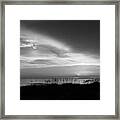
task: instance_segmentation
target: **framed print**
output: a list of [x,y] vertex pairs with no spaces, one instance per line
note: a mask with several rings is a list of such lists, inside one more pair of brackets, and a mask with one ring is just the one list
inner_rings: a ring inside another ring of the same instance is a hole
[[4,119],[99,119],[119,119],[119,59],[119,1],[102,1],[83,1],[79,0],[79,1],[11,1],[2,1],[1,6],[2,11],[1,14],[1,65],[1,107],[1,118]]

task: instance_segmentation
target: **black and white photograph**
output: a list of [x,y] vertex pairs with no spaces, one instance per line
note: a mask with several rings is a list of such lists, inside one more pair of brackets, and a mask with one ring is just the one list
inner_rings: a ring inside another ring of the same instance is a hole
[[20,20],[20,100],[100,100],[100,20]]

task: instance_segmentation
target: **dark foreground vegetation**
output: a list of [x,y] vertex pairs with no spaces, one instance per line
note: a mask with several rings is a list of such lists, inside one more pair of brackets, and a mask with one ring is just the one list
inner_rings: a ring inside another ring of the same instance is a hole
[[95,82],[91,84],[64,84],[60,85],[54,84],[35,85],[27,86],[21,86],[20,89],[20,99],[23,100],[100,100],[100,84],[99,82]]

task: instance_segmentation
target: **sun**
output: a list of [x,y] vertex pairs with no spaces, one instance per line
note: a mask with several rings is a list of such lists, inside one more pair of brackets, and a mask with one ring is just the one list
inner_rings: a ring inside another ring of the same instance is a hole
[[82,74],[78,73],[75,73],[76,76],[80,76]]

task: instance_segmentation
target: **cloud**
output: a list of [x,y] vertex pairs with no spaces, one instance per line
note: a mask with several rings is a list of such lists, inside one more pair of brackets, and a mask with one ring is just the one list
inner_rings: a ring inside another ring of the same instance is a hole
[[70,45],[67,45],[50,37],[39,34],[32,34],[28,33],[26,34],[21,34],[20,43],[20,49],[21,69],[24,68],[39,68],[63,66],[67,66],[84,65],[99,65],[99,56],[93,55],[89,53],[80,53],[73,52],[71,47],[67,47]]
[[61,50],[68,51],[70,50],[70,47],[64,43],[61,42],[55,39],[45,35],[35,33],[31,32],[33,33],[27,31],[27,33],[25,34],[21,34],[20,37],[20,47],[32,47],[32,48],[36,46],[36,47],[42,45],[50,46]]
[[[25,59],[23,60],[21,57],[22,62],[21,63],[21,67],[24,68],[39,68],[50,67],[54,67],[69,66],[84,65],[99,65],[99,61],[98,57],[97,59],[92,56],[88,55],[72,53],[69,53],[68,55],[68,52],[66,56],[68,57],[62,57],[64,58],[56,56],[48,57],[45,58],[44,56],[44,58],[40,56],[40,57],[33,58],[29,57],[28,57]],[[25,62],[26,60],[26,64]]]
[[31,34],[27,32],[26,34],[21,34],[20,41],[20,50],[21,56],[29,56],[27,57],[32,56],[34,57],[39,56],[45,56],[43,55],[50,56],[50,55],[61,57],[66,57],[66,53],[65,55],[64,53],[70,52],[71,48],[69,46],[64,43],[58,41],[50,37],[39,34],[36,35],[36,34],[31,33]]

